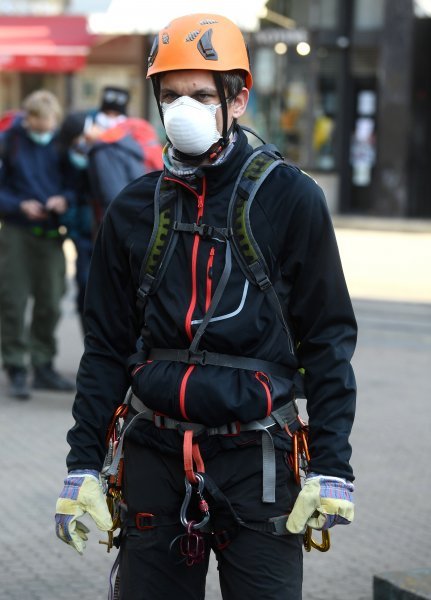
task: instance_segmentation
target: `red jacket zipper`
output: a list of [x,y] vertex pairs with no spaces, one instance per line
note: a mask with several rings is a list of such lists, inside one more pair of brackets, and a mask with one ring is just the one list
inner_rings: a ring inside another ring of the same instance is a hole
[[207,266],[206,277],[206,294],[205,311],[208,311],[209,307],[211,303],[212,295],[212,269],[214,260],[215,250],[214,245],[210,250]]
[[261,384],[265,390],[267,403],[267,408],[266,417],[270,415],[272,410],[272,400],[270,388],[270,381],[267,375],[263,372],[258,372],[254,373],[256,378]]
[[[190,304],[185,319],[185,328],[188,338],[192,341],[193,337],[192,326],[191,322],[196,305],[197,297],[197,259],[200,240],[200,236],[196,233],[194,238],[192,252],[192,292]],[[197,207],[198,209],[196,221],[199,224],[204,212],[204,205],[206,189],[206,179],[203,177],[202,186],[202,191],[199,195],[194,189],[180,181],[170,178],[165,178],[181,185],[190,191],[197,199]],[[185,407],[186,397],[186,389],[188,380],[192,372],[195,368],[195,365],[190,365],[187,369],[181,381],[179,398],[181,414],[185,420],[189,420]]]
[[[200,237],[196,232],[194,239],[192,253],[192,294],[190,303],[185,320],[185,329],[188,337],[192,342],[193,336],[191,322],[196,305],[197,295],[197,258],[200,241]],[[189,190],[197,199],[197,205],[198,209],[196,221],[198,225],[203,215],[206,189],[206,179],[203,177],[202,184],[202,191],[199,195],[194,189],[180,181],[170,178],[166,178],[166,180],[174,181]]]

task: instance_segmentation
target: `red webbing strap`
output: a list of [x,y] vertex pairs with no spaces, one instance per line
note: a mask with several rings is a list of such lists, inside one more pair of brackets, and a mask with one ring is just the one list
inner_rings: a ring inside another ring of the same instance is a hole
[[189,482],[193,484],[198,483],[195,475],[194,462],[196,465],[196,471],[201,472],[205,472],[205,469],[202,457],[200,453],[199,446],[197,443],[193,443],[193,437],[194,433],[193,430],[186,430],[184,433],[183,452],[184,468],[185,474]]
[[199,445],[195,442],[192,447],[192,453],[194,461],[196,465],[196,471],[201,473],[205,473],[205,468],[203,460],[200,451]]

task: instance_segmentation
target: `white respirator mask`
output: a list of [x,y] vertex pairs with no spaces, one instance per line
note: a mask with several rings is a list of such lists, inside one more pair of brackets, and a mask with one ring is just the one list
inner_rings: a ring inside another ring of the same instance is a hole
[[98,112],[95,117],[95,123],[103,129],[107,130],[115,127],[126,120],[128,118],[124,115],[110,116],[102,112]]
[[222,104],[203,104],[188,96],[181,96],[171,103],[161,103],[166,133],[174,148],[185,154],[193,156],[198,156],[205,153],[209,148],[222,137],[217,128],[215,115],[217,110]]

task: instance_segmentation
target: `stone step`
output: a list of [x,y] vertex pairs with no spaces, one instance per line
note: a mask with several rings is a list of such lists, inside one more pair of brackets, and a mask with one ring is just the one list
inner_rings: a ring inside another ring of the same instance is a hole
[[415,569],[408,571],[400,571],[388,572],[375,575],[373,581],[373,600],[431,600],[431,569],[425,568],[420,569]]

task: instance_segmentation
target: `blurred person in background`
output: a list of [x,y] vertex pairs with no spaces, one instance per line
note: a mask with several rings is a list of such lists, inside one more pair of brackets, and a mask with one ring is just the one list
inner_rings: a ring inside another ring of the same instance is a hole
[[74,112],[66,117],[60,132],[61,143],[69,149],[69,156],[74,166],[79,169],[86,168],[88,172],[96,223],[100,224],[103,215],[110,203],[127,184],[144,174],[162,168],[161,147],[154,128],[149,122],[141,118],[135,118],[127,116],[127,109],[130,97],[128,90],[114,87],[105,87],[102,92],[101,104],[98,110],[86,112]]
[[84,316],[84,297],[92,250],[93,240],[105,212],[112,200],[127,184],[144,174],[162,167],[162,150],[154,128],[145,119],[127,117],[126,111],[129,98],[128,90],[109,87],[103,90],[100,109],[96,112],[77,111],[67,115],[62,124],[59,135],[59,141],[70,163],[77,172],[75,183],[77,198],[76,206],[65,215],[64,223],[77,250],[76,272],[77,292],[77,308],[83,331],[87,331]]
[[[16,398],[25,399],[31,397],[27,378],[28,366],[33,367],[33,388],[68,391],[74,390],[74,385],[55,370],[53,362],[57,351],[55,332],[60,316],[61,299],[65,291],[65,260],[60,219],[74,202],[75,196],[71,183],[71,174],[68,164],[62,159],[57,142],[57,131],[62,115],[61,107],[56,97],[48,91],[38,90],[29,95],[23,102],[23,111],[1,135],[2,166],[0,172],[0,313],[2,362],[10,383],[10,395]],[[26,313],[29,299],[33,299],[31,320],[27,328]]]
[[84,299],[93,248],[94,239],[97,229],[95,215],[99,209],[96,205],[91,189],[89,167],[89,159],[87,149],[87,144],[84,140],[86,151],[82,152],[75,151],[72,147],[73,144],[79,145],[82,135],[86,118],[91,123],[91,118],[85,113],[78,112],[67,115],[61,126],[58,139],[64,158],[74,171],[73,185],[76,195],[76,203],[62,216],[62,224],[67,228],[67,237],[73,242],[76,252],[75,272],[76,292],[76,307],[83,336],[86,332],[84,316]]
[[[238,120],[244,114],[253,82],[246,44],[238,27],[222,15],[196,14],[173,19],[155,38],[147,67],[168,139],[163,154],[165,171],[150,173],[127,186],[111,204],[105,216],[94,249],[85,303],[88,332],[79,370],[73,414],[75,423],[68,433],[67,475],[56,508],[56,535],[82,554],[89,529],[79,520],[87,512],[101,530],[114,530],[121,521],[121,531],[114,541],[120,552],[111,576],[113,597],[125,600],[203,600],[210,550],[215,550],[223,599],[298,600],[302,597],[302,547],[305,528],[325,529],[354,520],[350,435],[355,409],[356,387],[351,362],[358,330],[344,277],[332,223],[322,190],[301,170],[285,163],[271,144],[254,153]],[[302,489],[295,471],[295,442],[308,436],[310,450]],[[308,428],[300,418],[295,397],[302,382],[307,396]],[[119,444],[113,418],[126,408],[128,412]],[[108,474],[113,510],[110,515],[102,486]],[[111,430],[115,460],[105,444]]]

